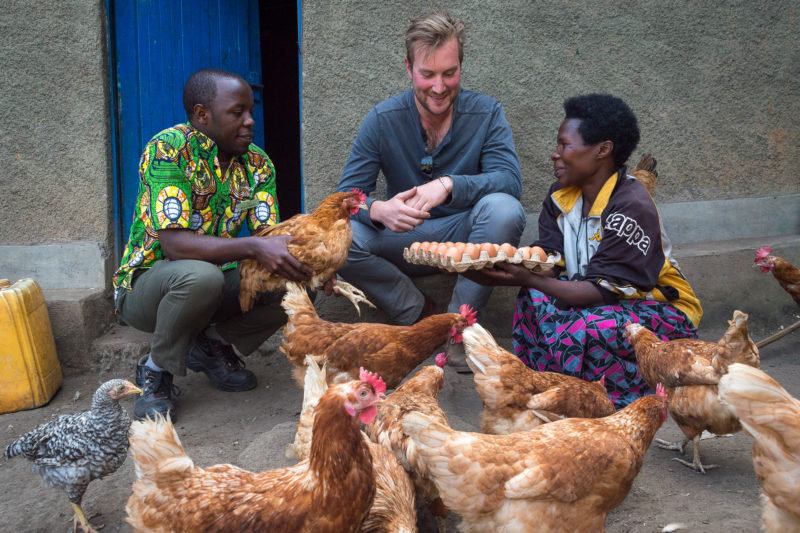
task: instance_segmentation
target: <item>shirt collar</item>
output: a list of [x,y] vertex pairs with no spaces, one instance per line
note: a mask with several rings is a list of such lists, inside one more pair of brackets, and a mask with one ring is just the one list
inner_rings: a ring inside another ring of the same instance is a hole
[[[215,142],[205,134],[196,128],[189,122],[183,124],[190,130],[192,135],[196,137],[200,145],[208,151],[212,158],[216,158],[218,153],[218,148]],[[244,154],[231,157],[231,163],[237,160],[244,162],[245,161]]]
[[[552,194],[552,198],[560,209],[565,213],[569,213],[575,206],[579,198],[581,198],[581,189],[575,185],[554,191]],[[618,172],[615,172],[612,176],[608,178],[601,189],[590,210],[587,216],[600,216],[607,205],[611,195],[617,183]]]

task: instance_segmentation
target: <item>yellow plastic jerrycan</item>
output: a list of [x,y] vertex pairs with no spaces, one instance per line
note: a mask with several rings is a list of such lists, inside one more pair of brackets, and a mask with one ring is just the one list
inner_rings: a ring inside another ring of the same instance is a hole
[[35,408],[47,403],[62,384],[62,373],[56,350],[50,322],[42,290],[34,280],[26,278],[11,285],[9,280],[0,279],[0,414]]

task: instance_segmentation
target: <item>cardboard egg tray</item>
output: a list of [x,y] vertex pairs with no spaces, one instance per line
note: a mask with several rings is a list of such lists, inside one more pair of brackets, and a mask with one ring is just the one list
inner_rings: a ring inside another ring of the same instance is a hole
[[479,270],[491,266],[495,263],[503,261],[514,264],[520,264],[535,272],[551,270],[558,259],[552,256],[548,256],[546,261],[523,259],[521,250],[517,250],[513,256],[509,257],[502,251],[498,251],[496,257],[490,257],[487,251],[481,251],[478,259],[472,259],[465,253],[460,261],[453,261],[452,257],[443,257],[430,252],[417,250],[413,255],[408,248],[404,248],[403,257],[408,263],[427,265],[453,272],[459,273],[469,270]]

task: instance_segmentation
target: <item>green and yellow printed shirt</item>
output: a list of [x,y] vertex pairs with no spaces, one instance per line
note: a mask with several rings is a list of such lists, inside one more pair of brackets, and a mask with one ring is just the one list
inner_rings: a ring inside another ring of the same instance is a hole
[[[186,122],[156,134],[146,146],[139,163],[140,184],[131,232],[120,266],[113,278],[115,293],[121,288],[130,289],[134,271],[147,268],[164,257],[157,234],[159,229],[176,228],[189,229],[195,233],[227,238],[236,238],[246,218],[251,232],[265,225],[277,224],[279,218],[275,187],[275,169],[267,154],[252,143],[246,153],[232,159],[224,177],[217,159],[217,146],[212,140]],[[229,262],[218,266],[223,270],[235,267],[237,262]]]

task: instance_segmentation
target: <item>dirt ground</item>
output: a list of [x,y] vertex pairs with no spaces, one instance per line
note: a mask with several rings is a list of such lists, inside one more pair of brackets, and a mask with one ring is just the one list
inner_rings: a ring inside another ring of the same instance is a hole
[[[212,389],[202,373],[175,379],[183,393],[178,399],[176,427],[186,451],[199,467],[228,462],[254,471],[292,464],[284,455],[285,446],[292,441],[303,393],[290,379],[290,366],[283,355],[274,349],[279,339],[278,333],[246,362],[259,378],[258,388],[244,393],[226,393]],[[757,532],[760,518],[759,484],[754,474],[751,459],[752,440],[740,432],[732,437],[707,440],[701,442],[702,461],[721,465],[703,476],[671,460],[677,453],[651,446],[627,499],[608,517],[607,530],[611,533],[634,532],[660,532],[667,524],[684,523],[683,531],[700,532],[736,531]],[[27,461],[19,458],[0,462],[0,532],[70,532],[71,508],[63,492],[46,487],[38,476],[31,472]],[[113,377],[133,378],[133,368],[120,374],[70,376],[50,403],[42,408],[0,416],[0,446],[4,448],[20,434],[59,414],[87,409],[98,384]],[[86,513],[97,513],[91,523],[105,524],[104,533],[132,531],[126,522],[124,509],[134,477],[134,462],[129,458],[117,472],[90,485],[83,502]],[[469,375],[459,375],[450,368],[439,400],[456,429],[477,431],[480,402]],[[796,333],[761,350],[762,368],[781,382],[790,393],[800,398],[800,334]],[[683,436],[670,418],[656,436],[675,441]],[[420,532],[435,531],[435,525],[425,509],[419,509]],[[700,337],[707,340],[718,339],[721,327],[700,330]],[[447,530],[455,531],[459,518],[451,513]],[[132,413],[132,401],[126,399],[126,407]]]

